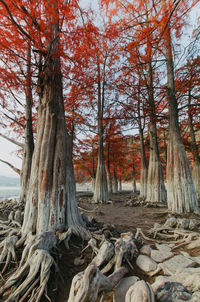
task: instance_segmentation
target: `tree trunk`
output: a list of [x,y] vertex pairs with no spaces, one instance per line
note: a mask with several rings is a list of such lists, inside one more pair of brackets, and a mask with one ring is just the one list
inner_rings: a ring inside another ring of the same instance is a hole
[[192,150],[194,162],[193,167],[192,174],[198,201],[200,198],[200,159],[198,150],[198,146],[196,140],[194,128],[193,123],[193,117],[191,111],[191,90],[189,90],[188,103],[189,108],[188,109],[188,115],[189,123],[190,135],[192,142]]
[[95,188],[94,194],[93,198],[95,203],[101,202],[106,203],[108,200],[108,190],[106,173],[104,157],[103,140],[103,135],[99,135],[99,143],[98,158],[98,162],[96,175]]
[[[151,202],[166,202],[167,200],[166,192],[160,157],[158,146],[157,132],[156,123],[156,112],[153,91],[153,74],[151,60],[148,64],[148,99],[150,114],[150,154],[148,170],[147,187],[147,194],[146,199]],[[151,47],[148,48],[151,49]]]
[[169,116],[169,133],[167,169],[167,190],[168,206],[170,210],[174,213],[193,212],[198,210],[198,206],[196,194],[191,172],[188,159],[186,155],[185,148],[182,141],[178,121],[178,113],[177,102],[175,94],[174,75],[174,70],[171,44],[170,25],[168,25],[165,41],[166,55],[167,70],[168,92]]
[[147,191],[147,180],[148,172],[146,156],[145,151],[144,139],[143,130],[141,126],[141,124],[139,121],[139,131],[140,139],[141,157],[141,162],[140,179],[140,198],[144,199],[144,200],[146,199]]
[[119,192],[118,191],[118,184],[117,173],[116,168],[114,165],[114,170],[113,174],[114,178],[113,191],[115,193]]
[[32,159],[34,147],[33,131],[32,122],[32,87],[31,82],[32,84],[31,75],[31,48],[30,43],[28,43],[27,58],[27,73],[26,78],[27,76],[26,83],[26,97],[25,116],[26,120],[25,131],[25,145],[24,149],[22,166],[20,178],[20,201],[25,202],[27,194],[29,183],[30,176],[31,172]]
[[137,191],[136,183],[135,172],[135,168],[133,165],[132,176],[132,189],[135,194]]
[[119,181],[119,192],[123,191],[122,190],[122,178],[120,176]]
[[[54,54],[58,52],[59,46],[59,26],[58,21],[52,26],[52,38],[49,44],[47,60],[41,78],[40,89],[40,100],[38,114],[37,137],[33,157],[29,187],[25,209],[24,218],[22,229],[23,234],[30,232],[38,234],[48,231],[54,231],[68,227],[77,227],[82,224],[76,201],[75,192],[75,184],[71,154],[70,138],[66,130],[66,126],[63,101],[61,69],[59,56]],[[53,5],[52,9],[56,10]]]
[[107,165],[108,181],[108,189],[109,193],[113,193],[112,179],[111,175],[110,166],[110,142],[108,142],[107,151]]
[[94,203],[103,202],[101,203],[106,203],[109,199],[107,181],[104,156],[103,133],[104,131],[103,124],[103,120],[104,100],[104,87],[105,83],[103,83],[103,88],[101,94],[101,90],[100,69],[100,65],[98,61],[97,60],[98,74],[98,162],[96,176],[95,189],[93,199]]

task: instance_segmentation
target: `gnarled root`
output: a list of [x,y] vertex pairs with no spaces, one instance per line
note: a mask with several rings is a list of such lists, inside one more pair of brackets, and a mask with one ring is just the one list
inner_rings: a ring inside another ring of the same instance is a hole
[[[27,295],[27,291],[30,292],[29,289],[31,286],[32,295],[28,301],[31,302],[39,302],[46,288],[47,283],[50,275],[50,270],[53,263],[57,267],[53,259],[48,251],[41,249],[37,249],[34,253],[21,268],[20,268],[9,278],[5,284],[0,290],[0,295],[3,295],[6,291],[20,280],[24,280],[19,287],[18,287],[11,293],[6,302],[17,302],[21,297],[21,301],[23,301],[23,297]],[[39,281],[40,283],[38,288],[35,287]],[[38,278],[38,272],[41,275]],[[34,287],[30,285],[34,283]],[[24,279],[27,274],[26,280]]]
[[1,253],[0,256],[0,263],[1,265],[6,258],[5,264],[1,272],[3,274],[7,268],[9,264],[11,259],[14,261],[16,261],[16,257],[15,248],[16,242],[18,241],[18,237],[14,235],[4,239],[0,244],[0,248],[3,248]]
[[152,288],[150,284],[149,283],[142,280],[141,281],[137,281],[135,284],[130,287],[126,294],[125,301],[126,302],[155,302],[155,296]]
[[94,264],[90,264],[86,269],[84,272],[79,273],[74,277],[72,281],[72,285],[70,290],[70,294],[68,300],[68,302],[88,302],[86,301],[94,302],[96,301],[100,293],[107,292],[111,291],[115,286],[127,272],[127,269],[124,267],[119,268],[116,272],[107,277],[102,274],[98,267]]
[[95,263],[98,267],[100,266],[107,261],[109,261],[112,257],[114,254],[114,247],[112,243],[106,240],[102,243],[102,244],[99,250],[98,249],[98,254],[96,256],[92,261],[92,263]]
[[106,266],[102,269],[102,273],[106,273],[111,269],[114,264],[115,266],[114,271],[118,270],[118,269],[121,265],[123,258],[125,259],[131,268],[132,270],[133,268],[129,260],[130,259],[131,261],[137,251],[137,248],[135,244],[133,234],[130,232],[127,233],[123,233],[121,234],[121,238],[117,239],[115,243],[115,254],[114,256]]

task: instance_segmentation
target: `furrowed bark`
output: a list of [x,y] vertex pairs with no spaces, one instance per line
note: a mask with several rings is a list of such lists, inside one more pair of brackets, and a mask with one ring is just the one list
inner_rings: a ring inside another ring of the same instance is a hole
[[169,118],[169,136],[168,149],[167,172],[167,190],[168,206],[171,211],[175,213],[191,212],[198,211],[198,207],[197,198],[193,181],[188,159],[186,155],[185,148],[182,141],[178,121],[178,115],[177,102],[175,94],[174,75],[174,70],[171,44],[170,25],[168,25],[165,42],[167,71],[168,89]]
[[26,90],[26,97],[25,116],[26,120],[25,131],[25,144],[24,149],[22,166],[20,178],[20,201],[25,201],[26,199],[28,189],[31,170],[33,152],[34,148],[33,130],[32,123],[32,101],[33,103],[32,96],[31,74],[31,47],[29,42],[28,44],[27,57],[27,61]]
[[[148,64],[148,99],[150,114],[150,150],[150,154],[148,170],[147,185],[147,194],[146,199],[151,202],[166,202],[167,197],[166,192],[162,170],[158,145],[157,133],[156,122],[156,111],[153,92],[153,74],[151,60]],[[149,48],[151,51],[151,46]]]
[[191,111],[191,91],[189,88],[188,103],[188,111],[189,127],[190,135],[192,142],[192,150],[194,162],[192,172],[193,179],[196,191],[197,197],[199,200],[200,198],[200,160],[198,146],[196,140],[193,122],[193,117]]
[[94,193],[93,199],[95,203],[101,202],[105,203],[109,200],[108,190],[106,173],[104,155],[103,133],[104,132],[103,121],[104,100],[104,87],[105,83],[103,83],[103,87],[101,88],[100,64],[97,58],[98,78],[98,162],[96,174],[95,188]]
[[[62,88],[62,81],[60,61],[59,56],[55,55],[59,49],[59,22],[57,21],[52,26],[52,38],[49,44],[48,53],[46,60],[45,67],[42,73],[40,81],[40,98],[38,114],[37,137],[33,157],[29,187],[25,209],[24,220],[21,233],[26,234],[30,232],[38,234],[48,231],[55,231],[59,229],[63,229],[68,226],[72,226],[81,221],[76,203],[75,190],[75,184],[72,164],[70,139],[66,129]],[[52,9],[56,10],[54,4]]]
[[141,157],[141,162],[140,179],[140,198],[144,199],[144,200],[146,199],[147,189],[147,182],[148,170],[146,156],[145,152],[144,137],[143,130],[141,126],[141,122],[139,120],[139,131],[140,139]]

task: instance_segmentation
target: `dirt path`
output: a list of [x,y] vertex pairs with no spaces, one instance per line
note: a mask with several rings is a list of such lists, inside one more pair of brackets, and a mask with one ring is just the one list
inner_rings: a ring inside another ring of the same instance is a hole
[[79,203],[80,207],[93,212],[89,212],[85,211],[85,215],[92,216],[98,221],[107,224],[115,225],[117,231],[122,232],[126,232],[131,231],[135,234],[136,228],[140,228],[145,232],[151,228],[156,223],[163,223],[168,215],[167,207],[156,207],[135,206],[131,207],[126,205],[126,202],[134,198],[131,192],[124,192],[116,194],[112,194],[110,198],[113,204],[100,204],[96,205],[91,203],[92,197],[82,193],[82,196],[79,195]]

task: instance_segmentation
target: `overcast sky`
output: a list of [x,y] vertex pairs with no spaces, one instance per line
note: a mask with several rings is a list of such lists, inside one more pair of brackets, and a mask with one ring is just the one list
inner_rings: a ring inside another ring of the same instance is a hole
[[[0,159],[7,161],[15,166],[20,169],[21,168],[21,164],[22,162],[17,155],[16,151],[18,150],[18,147],[15,145],[0,137]],[[7,165],[1,162],[0,163],[0,175],[6,176],[10,176],[17,177],[17,174]],[[96,0],[90,1],[92,0],[81,0],[80,2],[82,7],[86,7],[92,4],[92,6],[94,9],[96,5],[97,6],[98,1]],[[198,5],[193,11],[192,16],[193,20],[195,20],[199,15],[198,11],[200,6]]]
[[[17,155],[16,152],[19,148],[15,145],[0,137],[0,159],[6,161],[10,163],[16,167],[20,169],[21,167],[21,162],[22,162]],[[18,177],[18,174],[12,170],[9,166],[1,162],[0,163],[0,175],[7,176]]]

